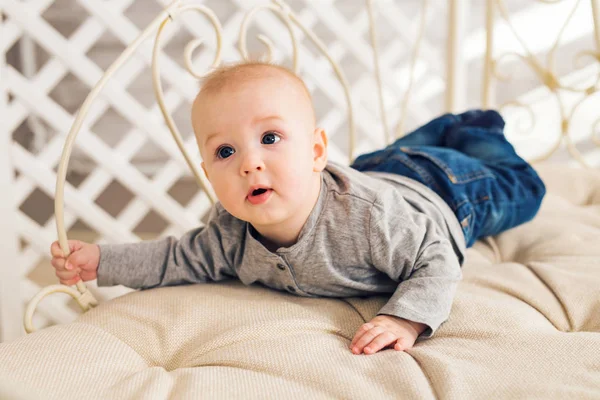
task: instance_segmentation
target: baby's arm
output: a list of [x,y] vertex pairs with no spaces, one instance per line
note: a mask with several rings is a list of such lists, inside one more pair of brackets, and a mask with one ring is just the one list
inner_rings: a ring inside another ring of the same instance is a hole
[[218,221],[218,216],[214,208],[207,225],[193,230],[185,234],[178,240],[172,237],[151,241],[147,241],[131,244],[112,244],[100,245],[100,259],[98,271],[98,286],[122,285],[132,288],[146,289],[154,287],[222,280],[235,277],[235,272],[231,266],[222,244],[222,233]]
[[403,338],[411,344],[395,347],[403,350],[411,347],[418,336],[430,337],[444,321],[448,318],[458,283],[462,277],[460,265],[449,239],[445,237],[435,222],[427,215],[414,211],[401,196],[391,192],[382,194],[382,200],[374,204],[371,217],[370,233],[372,265],[400,283],[390,299],[378,313],[377,317],[362,327],[362,331],[378,328],[359,342],[361,352],[367,344],[367,338],[372,336],[372,340],[386,331],[378,321],[384,318],[385,324],[394,326],[397,331],[405,331],[406,335],[400,335],[392,342],[392,335],[387,334],[389,341],[383,347],[391,345]]
[[448,318],[458,284],[461,279],[462,275],[458,260],[448,240],[439,239],[425,245],[416,256],[412,267],[405,265],[402,272],[394,268],[399,264],[390,264],[388,268],[382,266],[381,269],[394,279],[399,281],[398,286],[388,302],[381,309],[378,313],[397,316],[411,321],[425,324],[428,328],[421,334],[425,337],[431,337],[441,324]]

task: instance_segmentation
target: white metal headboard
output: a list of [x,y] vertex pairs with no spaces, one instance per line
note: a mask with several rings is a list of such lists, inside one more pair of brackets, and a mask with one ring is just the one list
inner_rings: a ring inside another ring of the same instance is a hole
[[[217,38],[217,48],[212,67],[220,66],[222,29],[220,22],[213,12],[205,6],[185,3],[181,0],[175,0],[160,14],[149,25],[107,70],[83,103],[68,134],[59,165],[57,176],[55,202],[55,210],[57,229],[60,245],[66,258],[70,253],[64,221],[64,189],[69,161],[76,137],[93,102],[113,75],[149,36],[156,32],[152,61],[152,71],[154,91],[159,105],[170,131],[198,183],[211,198],[211,202],[215,203],[215,198],[205,180],[185,148],[181,135],[170,113],[166,107],[157,58],[159,54],[161,34],[166,25],[180,14],[189,11],[195,11],[204,14],[210,21],[215,30]],[[263,9],[272,10],[288,27],[293,47],[293,71],[298,72],[298,51],[292,23],[296,25],[312,40],[328,59],[344,88],[348,109],[350,131],[349,160],[353,159],[355,136],[354,118],[348,84],[340,67],[329,55],[325,46],[313,33],[302,25],[291,10],[283,0],[273,0],[274,4],[257,7],[248,12],[241,26],[240,33],[240,53],[245,60],[249,59],[246,43],[248,24],[255,13]],[[39,292],[30,302],[24,315],[24,325],[27,332],[34,332],[33,315],[38,303],[47,295],[58,292],[68,293],[85,311],[97,305],[97,301],[83,282],[79,281],[76,286],[78,291],[64,285],[52,285]],[[191,53],[202,43],[202,39],[197,39],[186,45],[184,57],[186,69],[195,78],[201,79],[205,75],[193,69]],[[262,34],[259,38],[267,47],[268,51],[267,61],[272,61],[272,42]],[[371,34],[375,57],[375,65],[378,66],[375,30],[371,24]],[[377,70],[380,105],[384,114],[383,101],[381,91],[381,81]],[[371,23],[373,25],[372,0],[367,2]]]

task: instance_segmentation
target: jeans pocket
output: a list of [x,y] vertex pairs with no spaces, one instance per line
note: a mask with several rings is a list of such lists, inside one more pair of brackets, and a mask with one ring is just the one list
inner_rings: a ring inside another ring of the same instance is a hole
[[418,181],[430,187],[437,185],[429,172],[422,166],[417,163],[407,154],[402,153],[398,148],[388,148],[359,156],[350,167],[362,172],[380,172],[391,173],[404,176]]
[[449,181],[455,184],[462,184],[467,183],[481,179],[490,178],[495,179],[495,176],[481,161],[452,149],[433,147],[401,147],[400,150],[404,153],[412,156],[424,158],[434,165],[445,174]]

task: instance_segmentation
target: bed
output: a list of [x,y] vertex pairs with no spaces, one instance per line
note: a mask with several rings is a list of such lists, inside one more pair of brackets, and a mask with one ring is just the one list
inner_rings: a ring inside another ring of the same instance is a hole
[[347,348],[358,326],[373,317],[386,298],[306,299],[234,282],[155,289],[126,295],[104,303],[80,316],[75,322],[44,329],[0,346],[0,388],[6,391],[12,386],[34,399],[103,398],[390,398],[448,399],[491,398],[597,399],[600,391],[600,178],[597,172],[570,169],[563,166],[538,167],[549,191],[535,220],[495,237],[479,242],[469,250],[463,269],[464,275],[450,317],[435,336],[402,353],[389,350],[370,356],[352,354]]
[[[407,352],[384,351],[373,355],[353,355],[347,348],[358,326],[372,318],[387,298],[308,299],[233,281],[132,292],[98,304],[83,284],[71,290],[74,296],[89,293],[80,302],[86,310],[73,322],[47,327],[0,345],[0,398],[33,399],[101,398],[120,399],[157,398],[354,398],[484,399],[491,398],[600,399],[600,172],[587,164],[565,135],[568,149],[586,168],[563,162],[534,162],[534,166],[546,184],[548,193],[537,216],[532,221],[494,237],[483,238],[468,250],[463,269],[464,278],[459,287],[450,318],[431,339],[420,340]],[[86,102],[75,121],[64,151],[68,154],[87,111]],[[148,35],[165,21],[176,16],[173,7],[160,16]],[[62,209],[61,173],[59,169],[56,202]],[[65,231],[58,217],[60,239],[66,239]],[[591,2],[597,17],[598,2]],[[66,161],[60,166],[66,175]],[[170,128],[177,140],[177,129]]]

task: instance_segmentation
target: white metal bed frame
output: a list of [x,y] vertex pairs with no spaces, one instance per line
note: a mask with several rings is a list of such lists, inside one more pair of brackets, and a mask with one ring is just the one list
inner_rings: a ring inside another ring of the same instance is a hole
[[[561,136],[552,148],[539,159],[546,159],[556,152],[563,140],[572,156],[584,165],[585,161],[571,141],[569,135],[569,123],[578,107],[600,89],[600,73],[592,86],[574,87],[565,84],[555,75],[553,57],[562,35],[573,14],[568,16],[548,56],[547,64],[543,65],[532,53],[514,28],[502,0],[486,0],[486,46],[482,100],[483,107],[490,107],[492,103],[494,82],[505,78],[500,74],[500,64],[505,57],[516,56],[525,62],[557,99],[561,116]],[[212,66],[219,66],[221,56],[221,25],[214,13],[207,7],[180,0],[175,0],[139,35],[110,67],[92,90],[81,107],[72,125],[63,150],[56,181],[55,213],[59,240],[65,256],[69,253],[64,222],[64,188],[69,160],[75,140],[92,103],[112,76],[135,51],[145,39],[156,32],[152,62],[153,85],[160,108],[171,133],[198,183],[214,203],[214,196],[209,186],[186,151],[180,134],[165,104],[157,58],[159,54],[161,33],[167,24],[181,14],[188,11],[196,11],[208,18],[215,30],[217,38],[217,49]],[[344,89],[347,105],[350,132],[349,139],[349,160],[353,160],[355,143],[355,131],[351,100],[347,82],[341,69],[329,54],[323,43],[308,29],[304,26],[283,0],[272,0],[272,4],[256,7],[247,13],[240,30],[240,53],[244,59],[248,59],[246,40],[248,25],[257,11],[269,10],[279,17],[287,26],[293,46],[294,68],[296,72],[298,55],[293,25],[297,26],[321,51],[329,61]],[[445,94],[445,109],[450,112],[461,109],[464,102],[465,69],[460,54],[465,32],[460,27],[466,13],[466,1],[449,0],[447,53],[447,86]],[[32,316],[39,301],[48,294],[56,292],[67,293],[74,298],[84,311],[96,305],[97,301],[83,283],[79,282],[76,289],[62,285],[53,285],[39,292],[30,302],[25,313],[25,328],[28,333],[34,331]],[[521,44],[525,54],[512,52],[493,57],[493,38],[496,13],[505,20]],[[382,85],[379,68],[379,58],[373,12],[373,0],[366,0],[370,26],[370,36],[373,53],[381,117],[387,143],[392,140],[383,104]],[[428,6],[427,1],[422,1],[419,33],[412,54],[410,72],[411,77],[407,92],[402,103],[401,118],[397,128],[396,137],[403,135],[403,123],[412,85],[414,68],[425,26],[425,15]],[[580,56],[591,56],[600,62],[600,0],[591,0],[596,50],[583,52]],[[201,42],[199,38],[191,42],[185,48],[185,65],[189,73],[198,78],[203,77],[192,65],[192,53]],[[9,326],[21,309],[8,309],[0,297],[0,327]],[[7,176],[6,171],[10,171],[9,157],[1,156],[0,160],[5,164],[0,169],[0,189],[9,187],[11,176]],[[581,94],[581,98],[571,110],[567,110],[560,97],[563,91]],[[11,258],[17,254],[16,240],[3,241],[0,249]],[[14,294],[9,275],[4,274],[0,284],[0,293]],[[15,16],[17,3],[13,0],[5,0],[5,11],[10,16]],[[270,60],[273,45],[269,39],[261,35],[259,39],[267,46]],[[19,336],[17,332],[4,328],[0,334],[7,338]],[[0,87],[0,110],[5,99],[6,89]],[[4,221],[10,220],[13,216],[10,210],[1,213]],[[514,105],[527,108],[525,104],[513,101],[500,106]],[[600,147],[600,140],[592,131],[592,140]],[[545,3],[555,3],[563,0],[536,0]],[[9,149],[9,145],[0,142],[0,149]],[[11,205],[1,204],[3,210],[9,210]],[[600,117],[591,129],[597,129],[600,122]],[[573,12],[582,1],[576,0]]]

